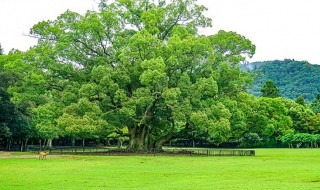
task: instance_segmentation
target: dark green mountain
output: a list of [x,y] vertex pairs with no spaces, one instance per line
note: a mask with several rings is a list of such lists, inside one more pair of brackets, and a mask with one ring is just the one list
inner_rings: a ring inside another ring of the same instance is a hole
[[299,96],[302,96],[308,103],[315,99],[316,95],[320,92],[320,65],[313,65],[305,61],[298,61],[286,59],[282,61],[277,60],[273,61],[255,62],[241,65],[242,69],[255,74],[253,87],[248,91],[256,96],[260,96],[261,94],[260,90],[267,80],[272,80],[280,90],[280,95],[291,99],[295,99]]

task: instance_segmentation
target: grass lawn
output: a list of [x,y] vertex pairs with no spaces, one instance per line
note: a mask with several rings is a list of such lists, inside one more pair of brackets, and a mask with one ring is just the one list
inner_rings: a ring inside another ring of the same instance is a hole
[[129,189],[188,189],[192,190],[209,189],[282,189],[287,190],[320,189],[320,149],[256,149],[256,157],[216,157],[194,156],[70,156],[64,157],[48,156],[47,160],[40,160],[26,156],[19,158],[19,155],[12,158],[0,158],[0,190],[20,190],[24,189],[41,190],[61,190],[66,189],[70,190]]

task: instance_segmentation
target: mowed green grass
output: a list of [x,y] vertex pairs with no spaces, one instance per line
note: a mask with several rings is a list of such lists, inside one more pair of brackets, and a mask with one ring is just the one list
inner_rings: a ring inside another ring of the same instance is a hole
[[217,157],[195,156],[76,156],[62,157],[58,158],[50,155],[46,160],[39,160],[35,158],[4,158],[0,159],[0,190],[20,190],[24,189],[41,190],[61,190],[66,189],[70,190],[129,189],[190,189],[194,190],[207,189],[283,189],[287,190],[320,189],[320,149],[256,149],[256,157]]

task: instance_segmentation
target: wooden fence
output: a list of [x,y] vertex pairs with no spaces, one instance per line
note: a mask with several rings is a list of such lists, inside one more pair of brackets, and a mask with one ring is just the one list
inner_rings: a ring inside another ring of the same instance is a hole
[[[197,155],[214,156],[255,156],[255,150],[234,149],[193,149],[195,150],[189,149],[182,149],[180,152],[185,152],[190,155]],[[179,151],[180,150],[175,150],[173,151],[179,152]],[[167,152],[172,151],[170,150],[166,150]]]
[[191,155],[208,156],[255,156],[255,150],[243,149],[208,149],[198,148],[200,149],[194,148],[165,148],[160,150],[156,149],[134,149],[136,150],[119,149],[115,147],[79,147],[75,146],[49,147],[27,146],[27,150],[35,152],[44,151],[48,151],[52,154],[72,154],[95,155],[155,155],[188,155],[193,156]]

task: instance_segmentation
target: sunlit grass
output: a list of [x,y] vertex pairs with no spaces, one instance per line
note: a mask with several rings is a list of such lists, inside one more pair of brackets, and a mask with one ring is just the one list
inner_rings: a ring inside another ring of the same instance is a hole
[[11,190],[31,189],[35,190],[46,189],[75,189],[79,190],[96,189],[287,189],[319,189],[320,185],[320,149],[256,149],[256,157],[217,157],[195,156],[71,156],[58,158],[53,156],[48,156],[47,160],[39,160],[35,158],[8,158],[0,159],[0,189]]

